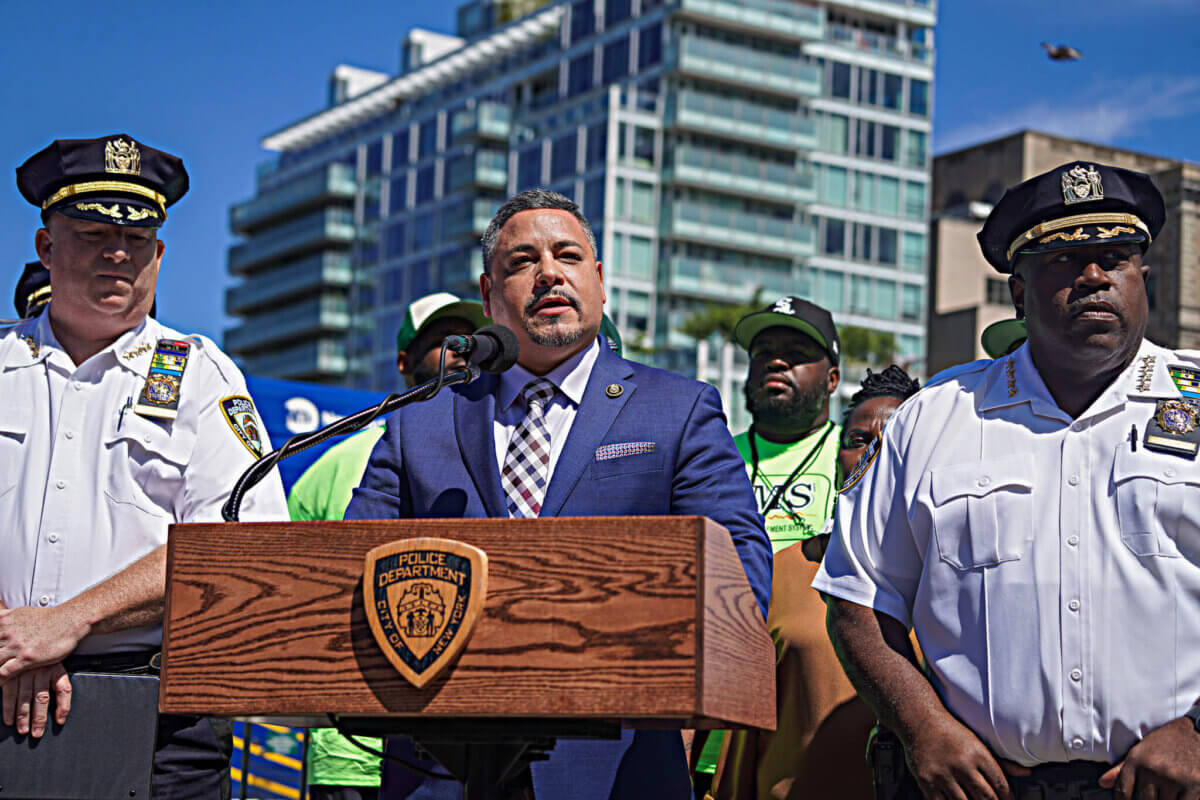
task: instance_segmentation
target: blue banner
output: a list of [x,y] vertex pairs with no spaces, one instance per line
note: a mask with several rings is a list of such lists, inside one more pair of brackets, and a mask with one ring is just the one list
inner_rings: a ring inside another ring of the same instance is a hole
[[[381,393],[293,381],[257,377],[246,375],[247,386],[274,448],[280,448],[290,437],[316,430],[356,411],[375,405],[386,395]],[[303,451],[280,462],[279,467],[285,490],[289,491],[301,474],[331,445],[343,441],[345,437],[336,437],[328,442]]]

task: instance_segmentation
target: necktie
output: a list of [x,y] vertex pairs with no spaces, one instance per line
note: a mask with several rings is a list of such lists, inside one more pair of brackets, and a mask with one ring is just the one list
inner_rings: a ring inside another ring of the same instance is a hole
[[550,436],[545,421],[545,409],[557,390],[553,383],[542,377],[530,382],[522,391],[526,404],[526,415],[517,427],[510,441],[501,475],[502,483],[507,499],[507,506],[510,517],[535,517],[539,515],[546,488],[550,451]]

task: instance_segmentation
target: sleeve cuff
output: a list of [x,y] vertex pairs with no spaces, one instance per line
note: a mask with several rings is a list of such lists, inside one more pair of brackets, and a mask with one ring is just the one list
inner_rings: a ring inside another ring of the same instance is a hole
[[822,568],[813,580],[812,587],[821,593],[884,613],[902,623],[910,631],[912,627],[911,616],[907,607],[900,599],[879,591],[878,587],[855,576],[843,576],[835,580],[826,575]]

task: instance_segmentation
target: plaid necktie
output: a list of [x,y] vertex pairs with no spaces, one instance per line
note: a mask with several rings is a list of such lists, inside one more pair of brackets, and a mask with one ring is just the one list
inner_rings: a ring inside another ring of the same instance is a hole
[[538,517],[545,494],[550,453],[550,437],[543,413],[557,390],[553,383],[541,377],[529,382],[522,392],[526,402],[526,415],[516,428],[509,444],[501,477],[510,518]]

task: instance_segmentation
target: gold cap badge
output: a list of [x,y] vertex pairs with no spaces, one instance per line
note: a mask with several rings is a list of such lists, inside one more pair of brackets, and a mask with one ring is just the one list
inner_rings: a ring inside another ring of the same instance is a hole
[[116,139],[107,141],[105,149],[106,172],[138,176],[140,175],[140,152],[136,144],[132,141]]
[[1093,165],[1085,167],[1077,165],[1070,170],[1064,172],[1061,176],[1061,181],[1064,203],[1068,205],[1076,203],[1100,200],[1104,197],[1100,174]]

